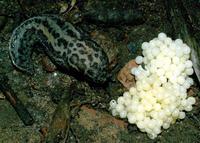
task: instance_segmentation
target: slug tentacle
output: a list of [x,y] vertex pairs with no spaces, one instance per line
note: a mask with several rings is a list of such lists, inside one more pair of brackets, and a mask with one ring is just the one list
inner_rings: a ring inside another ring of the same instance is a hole
[[25,21],[19,26],[15,29],[13,33],[11,38],[9,47],[11,60],[16,67],[25,72],[33,74],[34,70],[32,62],[32,54],[34,50],[37,46],[34,44],[39,43],[43,45],[40,49],[42,49],[50,58],[55,64],[70,71],[70,70],[75,71],[82,73],[87,77],[91,79],[95,82],[101,83],[106,81],[108,73],[108,58],[107,56],[100,46],[91,40],[85,40],[75,27],[73,27],[70,23],[66,22],[55,16],[40,16],[34,17],[29,19]]

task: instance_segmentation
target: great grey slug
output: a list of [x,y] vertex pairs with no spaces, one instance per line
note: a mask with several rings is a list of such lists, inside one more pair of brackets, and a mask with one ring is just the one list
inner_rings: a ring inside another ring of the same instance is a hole
[[25,21],[14,30],[10,40],[9,49],[11,59],[13,64],[19,69],[28,73],[33,74],[34,72],[34,68],[32,62],[32,54],[35,48],[39,48],[34,43],[39,43],[43,44],[42,49],[55,64],[69,71],[71,70],[76,72],[81,73],[80,76],[85,76],[94,82],[99,83],[104,83],[108,76],[108,58],[106,54],[103,50],[98,44],[91,40],[84,38],[76,28],[69,23],[64,21],[60,18],[56,16],[38,16],[29,19]]

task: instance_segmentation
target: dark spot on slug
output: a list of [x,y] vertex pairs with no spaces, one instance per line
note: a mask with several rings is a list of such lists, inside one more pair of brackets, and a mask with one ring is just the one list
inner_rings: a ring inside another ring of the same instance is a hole
[[49,27],[48,32],[51,33],[52,33],[53,29],[52,27]]
[[66,49],[68,45],[68,41],[64,40],[66,39],[61,38],[60,37],[57,41],[58,46],[60,47],[61,45],[61,43],[64,47]]
[[41,19],[36,18],[35,21],[36,23],[40,24],[42,22]]
[[79,59],[78,55],[76,54],[72,54],[72,56],[70,58],[70,62],[75,65],[78,61]]
[[54,30],[50,33],[52,33],[52,35],[55,39],[59,37],[61,35]]
[[91,54],[89,55],[88,56],[89,61],[93,61],[93,57]]
[[74,45],[74,44],[70,42],[68,46],[71,47],[75,46]]
[[96,53],[94,55],[97,59],[99,55]]
[[76,37],[75,33],[71,30],[69,29],[68,28],[67,33],[68,35],[72,37]]
[[62,56],[64,60],[66,57],[66,52],[63,52],[63,56]]
[[63,27],[61,26],[65,25],[65,22],[57,18],[56,20],[56,24],[60,27]]
[[83,55],[83,54],[87,53],[83,50],[79,50],[79,53]]
[[95,69],[99,68],[98,67],[98,63],[97,62],[93,62],[95,63],[91,66]]
[[49,24],[47,20],[43,21],[42,24],[46,27],[51,27]]
[[95,73],[91,70],[89,70],[87,71],[88,75],[93,76],[94,74]]
[[85,59],[80,59],[81,63],[85,63]]
[[78,47],[82,47],[84,46],[80,43],[77,43],[76,46]]
[[67,52],[69,54],[71,54],[71,50],[69,48]]

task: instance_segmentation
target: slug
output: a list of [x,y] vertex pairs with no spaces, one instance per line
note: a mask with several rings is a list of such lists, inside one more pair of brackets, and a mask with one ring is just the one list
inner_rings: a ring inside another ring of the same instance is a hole
[[[73,25],[68,22],[63,21],[62,19],[56,16],[38,16],[29,19],[25,21],[14,30],[11,37],[9,45],[10,58],[14,66],[23,71],[30,74],[34,74],[34,69],[32,61],[32,54],[35,50],[42,51],[47,55],[54,64],[70,72],[76,72],[76,75],[85,77],[91,81],[97,83],[103,83],[107,80],[108,74],[108,58],[106,54],[100,46],[96,43],[88,38],[84,38],[81,34]],[[37,45],[39,42],[42,46],[38,47]]]

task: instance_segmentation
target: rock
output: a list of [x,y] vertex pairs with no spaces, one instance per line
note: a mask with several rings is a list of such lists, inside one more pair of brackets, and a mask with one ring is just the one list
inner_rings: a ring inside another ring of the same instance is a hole
[[[107,113],[98,111],[87,106],[83,105],[80,109],[80,110],[77,117],[76,116],[75,121],[77,125],[73,126],[72,124],[72,128],[75,127],[77,131],[76,131],[76,135],[79,139],[79,140],[85,142],[83,141],[98,143],[106,142],[111,143],[115,143],[120,142],[120,140],[119,136],[120,132],[127,132],[127,125],[128,125],[125,121],[117,119],[113,117]],[[84,132],[84,137],[82,136],[83,134],[80,134],[80,132]],[[78,126],[82,127],[77,130],[77,126]]]

